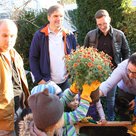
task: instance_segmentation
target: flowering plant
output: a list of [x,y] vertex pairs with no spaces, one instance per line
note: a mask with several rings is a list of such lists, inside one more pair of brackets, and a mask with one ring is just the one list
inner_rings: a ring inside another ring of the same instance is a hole
[[103,52],[97,52],[99,51],[95,48],[91,47],[87,48],[79,47],[76,51],[72,51],[72,53],[68,55],[66,55],[65,59],[66,65],[69,75],[70,79],[70,83],[74,82],[72,81],[76,82],[78,88],[81,89],[82,85],[85,83],[90,84],[94,81],[97,80],[100,82],[101,82],[107,79],[107,78],[111,72],[111,67],[112,65],[110,56],[109,56]]

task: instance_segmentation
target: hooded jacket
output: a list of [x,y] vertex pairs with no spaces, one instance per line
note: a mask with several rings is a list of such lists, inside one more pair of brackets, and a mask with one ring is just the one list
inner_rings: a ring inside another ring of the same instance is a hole
[[20,132],[19,135],[22,136],[48,136],[43,132],[42,132],[36,128],[35,128],[33,120],[33,116],[32,113],[29,114],[24,117],[24,120],[19,123],[20,128]]

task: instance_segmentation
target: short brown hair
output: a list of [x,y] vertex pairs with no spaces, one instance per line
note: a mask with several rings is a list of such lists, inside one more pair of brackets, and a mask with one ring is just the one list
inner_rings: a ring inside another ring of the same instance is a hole
[[95,13],[95,19],[100,18],[104,16],[108,16],[109,18],[109,14],[107,10],[101,9],[99,10]]
[[129,62],[136,66],[136,52],[132,54],[129,58],[128,62]]
[[63,6],[61,4],[57,4],[52,6],[47,10],[47,15],[49,16],[55,11],[59,10],[60,9],[64,10]]

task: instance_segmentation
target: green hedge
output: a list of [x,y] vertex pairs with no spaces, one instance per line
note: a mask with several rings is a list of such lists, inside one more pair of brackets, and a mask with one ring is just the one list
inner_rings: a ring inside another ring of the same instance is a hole
[[18,26],[18,36],[17,41],[15,47],[20,54],[24,60],[24,62],[25,66],[24,64],[25,69],[30,70],[29,65],[29,59],[28,61],[29,54],[29,50],[33,36],[36,31],[43,25],[48,22],[47,19],[47,14],[46,14],[47,12],[43,10],[39,14],[35,14],[35,12],[33,11],[24,11],[20,16],[17,22]]
[[135,19],[136,21],[136,8],[128,8],[128,10],[123,13],[124,19],[121,23],[118,24],[118,28],[119,26],[121,30],[125,33],[129,43],[132,53],[135,52],[136,52],[136,24]]
[[[39,14],[35,14],[35,12],[33,11],[23,11],[21,15],[20,14],[19,18],[17,22],[19,32],[18,30],[18,36],[17,41],[15,47],[18,52],[19,52],[22,57],[24,61],[24,66],[25,70],[30,70],[29,63],[29,50],[34,33],[43,25],[48,22],[47,19],[47,14],[46,14],[47,12],[43,10]],[[28,72],[27,77],[29,88],[30,91],[35,85],[32,80],[30,72],[29,74]]]

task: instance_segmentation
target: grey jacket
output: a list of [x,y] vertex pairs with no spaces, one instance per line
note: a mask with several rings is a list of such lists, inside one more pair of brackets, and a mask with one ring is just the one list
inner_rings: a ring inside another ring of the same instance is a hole
[[[111,25],[111,35],[113,38],[112,45],[114,57],[115,60],[114,60],[117,65],[123,60],[127,59],[130,55],[130,49],[128,45],[128,42],[123,32],[114,28]],[[98,28],[93,30],[92,30],[88,32],[85,38],[84,43],[84,47],[92,47],[92,46],[96,48],[97,48],[98,44],[99,33],[99,29]]]

